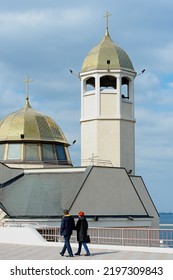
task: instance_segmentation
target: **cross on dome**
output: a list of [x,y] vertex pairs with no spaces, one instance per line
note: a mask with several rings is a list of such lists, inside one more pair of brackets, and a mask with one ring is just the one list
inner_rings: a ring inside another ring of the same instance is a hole
[[109,16],[113,15],[112,14],[111,15],[108,11],[104,17],[106,17],[106,30],[108,30],[108,22]]
[[33,81],[34,80],[29,79],[29,75],[25,81],[24,81],[26,84],[26,98],[28,101],[29,97],[29,83]]

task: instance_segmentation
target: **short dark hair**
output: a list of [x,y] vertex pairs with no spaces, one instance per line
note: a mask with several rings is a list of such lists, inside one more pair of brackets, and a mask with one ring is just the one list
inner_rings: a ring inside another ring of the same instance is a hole
[[63,211],[65,215],[69,213],[69,210],[68,209],[64,209],[64,211]]

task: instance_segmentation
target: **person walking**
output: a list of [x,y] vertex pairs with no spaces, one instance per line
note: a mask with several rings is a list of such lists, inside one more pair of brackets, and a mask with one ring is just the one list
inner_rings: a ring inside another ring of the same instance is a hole
[[69,213],[69,210],[66,209],[62,212],[64,212],[64,216],[62,217],[60,229],[60,235],[63,236],[64,236],[64,245],[61,252],[60,253],[61,256],[64,256],[67,248],[68,253],[67,257],[73,257],[73,254],[72,249],[70,243],[70,238],[72,234],[72,232],[75,228],[75,224],[74,219]]
[[82,246],[82,244],[86,252],[85,256],[89,256],[90,254],[90,252],[86,243],[88,242],[88,237],[87,233],[88,227],[88,223],[85,216],[84,211],[83,213],[82,211],[78,213],[78,216],[79,218],[76,224],[77,236],[78,245],[78,249],[75,255],[80,255]]

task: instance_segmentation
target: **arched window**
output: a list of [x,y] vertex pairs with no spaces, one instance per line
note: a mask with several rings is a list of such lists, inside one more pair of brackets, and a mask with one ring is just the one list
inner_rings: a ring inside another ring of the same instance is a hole
[[116,89],[117,87],[117,81],[115,77],[110,75],[105,75],[107,76],[102,76],[100,79],[100,88],[102,89],[109,88]]
[[90,91],[95,89],[95,78],[93,77],[91,77],[87,79],[86,82],[86,91]]
[[122,78],[121,87],[121,94],[122,98],[127,99],[129,99],[129,79],[125,77]]

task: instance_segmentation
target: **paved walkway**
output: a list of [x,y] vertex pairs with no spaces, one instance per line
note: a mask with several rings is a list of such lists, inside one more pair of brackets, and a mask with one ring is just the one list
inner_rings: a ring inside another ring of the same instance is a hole
[[[62,243],[45,244],[41,246],[33,245],[0,243],[0,260],[173,260],[173,249],[167,248],[157,248],[135,247],[111,246],[90,244],[91,255],[87,257],[83,255],[86,253],[83,250],[81,256],[74,256],[74,258],[70,258],[62,257],[59,253],[63,245]],[[76,252],[77,244],[72,244],[73,252]]]

